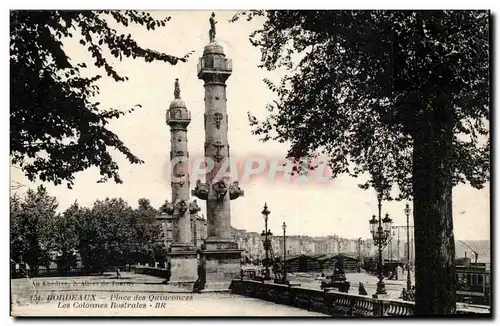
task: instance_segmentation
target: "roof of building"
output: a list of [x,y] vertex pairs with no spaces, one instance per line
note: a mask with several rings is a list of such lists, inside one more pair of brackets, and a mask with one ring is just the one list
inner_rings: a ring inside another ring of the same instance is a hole
[[300,257],[305,256],[307,255],[300,254],[298,255],[292,255],[287,257],[286,261],[293,260],[294,260]]
[[330,259],[336,256],[337,255],[323,255],[317,258],[319,262],[320,261],[325,261]]
[[303,254],[298,254],[300,255],[296,255],[288,257],[287,257],[286,261],[296,260],[297,259],[304,258],[308,260],[312,260],[317,261],[318,259],[313,257],[316,257],[314,256]]
[[338,253],[340,254],[328,255],[323,255],[317,258],[317,260],[322,261],[331,260],[335,260],[339,258],[341,256],[347,259],[348,260],[358,260],[358,258],[352,255],[347,254],[343,253]]

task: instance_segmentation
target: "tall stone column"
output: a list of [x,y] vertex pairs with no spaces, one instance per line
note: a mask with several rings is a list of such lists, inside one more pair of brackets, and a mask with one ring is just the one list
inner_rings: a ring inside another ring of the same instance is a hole
[[231,222],[230,201],[244,195],[236,180],[232,184],[228,178],[218,178],[219,169],[229,166],[228,120],[226,90],[226,81],[232,73],[232,61],[226,58],[223,47],[215,41],[215,28],[214,13],[210,19],[211,26],[210,33],[210,43],[206,45],[198,64],[198,78],[204,81],[205,125],[205,157],[214,163],[214,168],[206,174],[206,184],[198,180],[192,195],[207,201],[207,237],[204,250],[202,251],[206,269],[206,288],[227,288],[232,279],[239,277],[241,251],[231,235]]
[[[230,67],[224,66],[224,60],[220,59],[222,63],[218,69],[227,69],[222,74],[216,71],[212,72],[205,71],[203,75],[205,83],[205,113],[204,117],[205,121],[205,157],[212,159],[214,166],[213,170],[207,174],[207,183],[210,187],[209,195],[207,199],[207,215],[209,223],[207,229],[207,234],[209,239],[213,239],[226,240],[231,239],[230,218],[230,202],[228,189],[229,181],[226,177],[220,180],[216,179],[218,173],[224,163],[229,157],[229,145],[227,137],[228,125],[228,118],[226,104],[226,90],[225,79],[231,74]],[[212,56],[212,52],[204,56],[207,61],[217,59],[219,54]]]
[[187,143],[187,128],[190,123],[191,119],[190,113],[187,109],[185,102],[180,97],[180,88],[178,79],[176,79],[174,94],[175,98],[171,103],[167,112],[166,123],[170,126],[171,132],[171,142],[170,163],[172,195],[172,203],[168,212],[173,218],[173,241],[169,250],[171,273],[170,283],[175,284],[180,284],[191,289],[197,278],[197,256],[196,249],[192,242],[192,235],[191,214],[193,210],[193,205],[189,203],[189,178],[188,161],[189,157]]

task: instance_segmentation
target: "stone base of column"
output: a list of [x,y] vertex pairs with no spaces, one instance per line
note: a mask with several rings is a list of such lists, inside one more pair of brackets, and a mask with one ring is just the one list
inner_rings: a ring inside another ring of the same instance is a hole
[[168,255],[170,259],[170,267],[171,275],[168,284],[178,287],[180,290],[184,290],[187,292],[192,292],[194,284],[198,277],[198,255],[194,246],[189,244],[171,244]]
[[204,249],[201,252],[202,256],[202,260],[204,264],[206,273],[206,280],[203,292],[222,291],[228,291],[232,280],[240,278],[241,266],[241,252],[244,250],[238,249],[238,244],[231,240],[210,238],[205,241]]

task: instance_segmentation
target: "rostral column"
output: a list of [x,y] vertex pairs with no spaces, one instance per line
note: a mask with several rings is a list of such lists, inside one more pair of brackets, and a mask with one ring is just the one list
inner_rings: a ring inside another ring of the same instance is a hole
[[241,251],[231,235],[230,201],[244,195],[237,182],[230,183],[228,178],[216,178],[219,170],[229,166],[228,121],[226,91],[226,81],[232,73],[232,61],[225,56],[223,47],[215,41],[215,13],[209,19],[211,27],[209,32],[210,43],[206,45],[198,64],[198,78],[204,81],[205,94],[204,98],[205,108],[204,120],[205,124],[205,156],[208,160],[212,160],[215,166],[206,175],[206,184],[197,179],[196,188],[191,192],[195,196],[206,201],[207,209],[207,238],[202,250],[202,264],[205,268],[206,276],[206,284],[205,289],[227,289],[231,280],[240,277],[240,267]]
[[199,209],[195,203],[189,203],[189,180],[188,161],[189,157],[188,148],[187,128],[191,120],[191,115],[180,95],[180,88],[178,78],[175,82],[174,98],[170,105],[166,115],[166,123],[170,126],[171,132],[171,145],[170,160],[172,179],[171,183],[172,191],[172,202],[167,209],[167,214],[173,217],[173,240],[168,252],[170,260],[170,267],[171,275],[169,283],[179,285],[190,290],[197,278],[197,252],[192,240],[191,214],[196,213]]

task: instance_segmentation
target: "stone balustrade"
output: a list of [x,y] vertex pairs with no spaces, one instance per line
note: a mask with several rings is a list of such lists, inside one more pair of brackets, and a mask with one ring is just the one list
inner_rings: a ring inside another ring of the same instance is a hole
[[197,66],[198,75],[203,70],[209,70],[224,71],[231,72],[232,70],[232,60],[221,56],[205,56],[201,58],[200,59]]
[[[377,299],[366,296],[351,294],[330,290],[323,291],[271,283],[266,283],[250,280],[233,280],[230,286],[232,293],[300,308],[335,316],[381,317],[392,316],[412,316],[414,309],[414,302],[390,299]],[[479,311],[469,310],[462,307],[458,307],[457,314],[469,314],[491,316],[489,312],[485,313]]]

